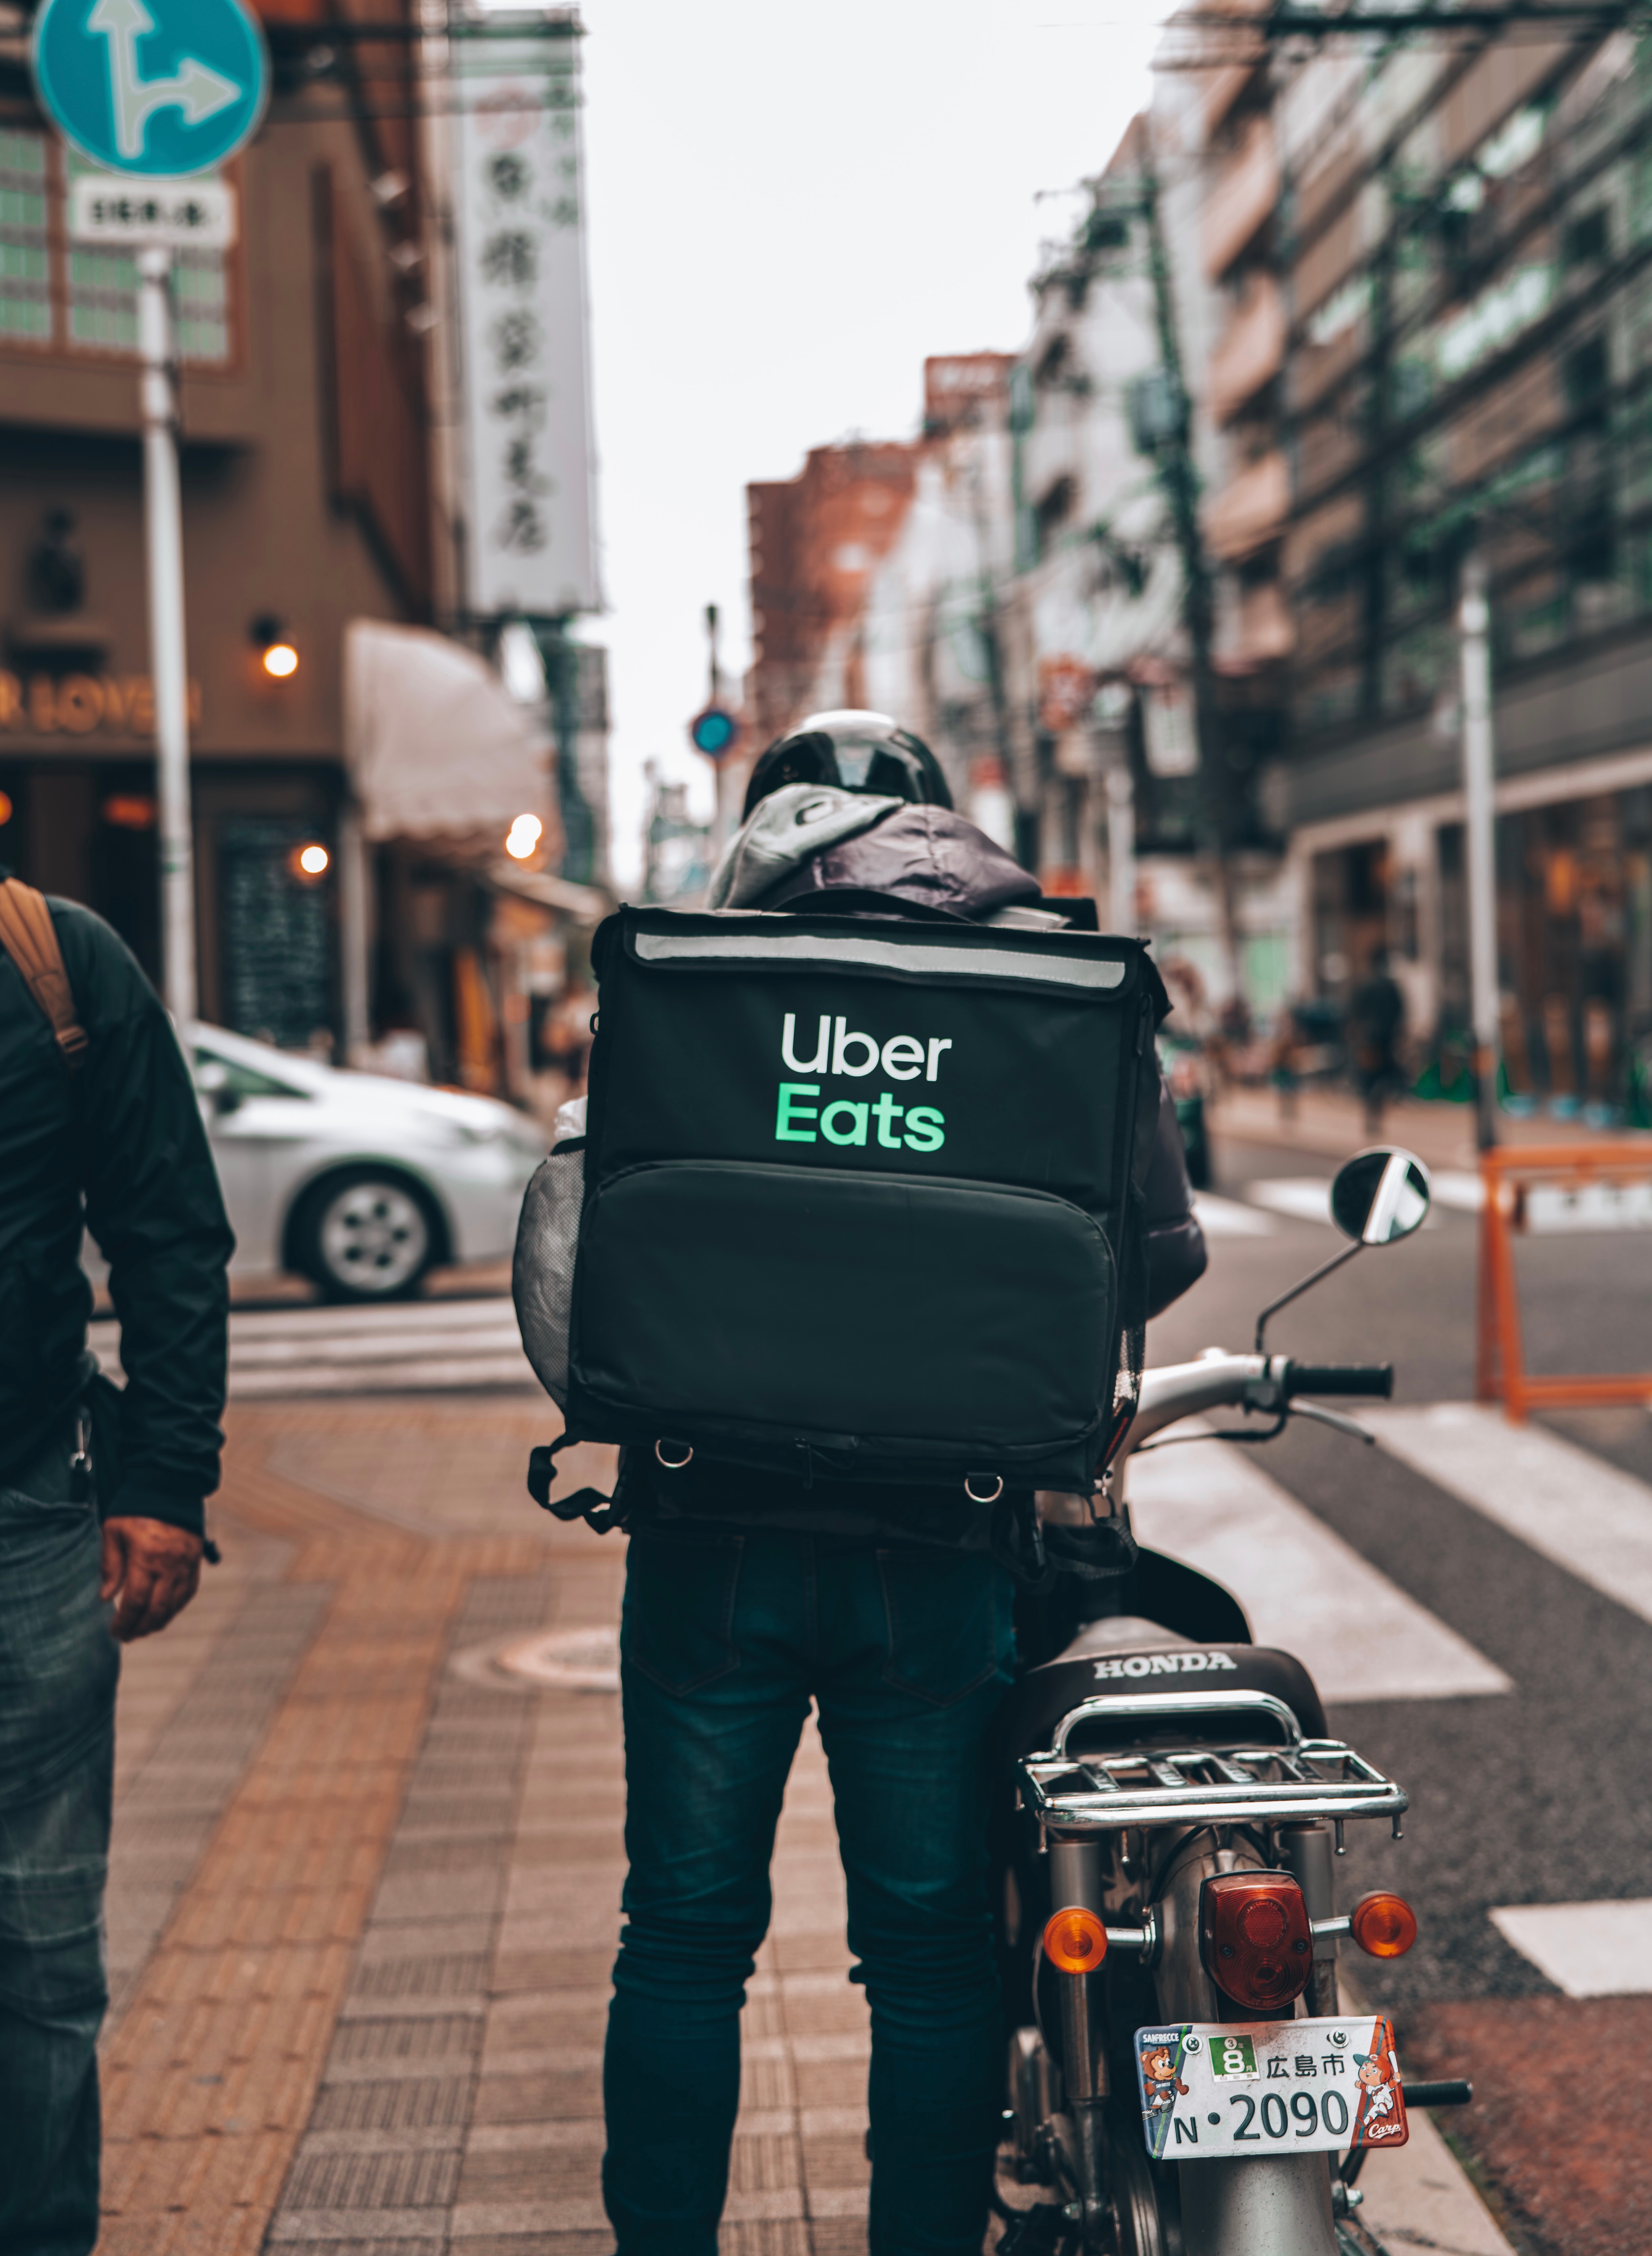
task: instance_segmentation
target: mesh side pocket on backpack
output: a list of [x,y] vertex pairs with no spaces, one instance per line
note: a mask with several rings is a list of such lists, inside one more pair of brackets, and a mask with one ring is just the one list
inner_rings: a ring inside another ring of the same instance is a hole
[[568,1348],[573,1280],[583,1199],[585,1144],[582,1139],[557,1147],[535,1172],[525,1195],[513,1257],[512,1294],[524,1349],[538,1378],[561,1409],[567,1410]]

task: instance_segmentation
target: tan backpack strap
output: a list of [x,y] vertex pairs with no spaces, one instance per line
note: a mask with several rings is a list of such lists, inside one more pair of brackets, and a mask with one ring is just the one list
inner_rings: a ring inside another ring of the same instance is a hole
[[0,882],[0,943],[16,963],[32,996],[50,1025],[71,1073],[80,1068],[88,1047],[88,1037],[78,1019],[75,1002],[58,937],[45,895],[14,878]]

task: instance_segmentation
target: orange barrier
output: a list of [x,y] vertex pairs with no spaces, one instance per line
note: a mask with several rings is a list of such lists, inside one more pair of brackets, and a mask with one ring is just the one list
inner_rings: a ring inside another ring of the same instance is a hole
[[1500,1146],[1481,1154],[1482,1202],[1477,1317],[1476,1395],[1480,1401],[1503,1400],[1507,1419],[1521,1423],[1533,1409],[1588,1407],[1652,1401],[1652,1373],[1530,1375],[1524,1369],[1512,1232],[1528,1226],[1528,1193],[1537,1185],[1583,1196],[1631,1181],[1646,1187],[1652,1199],[1652,1138],[1562,1146]]

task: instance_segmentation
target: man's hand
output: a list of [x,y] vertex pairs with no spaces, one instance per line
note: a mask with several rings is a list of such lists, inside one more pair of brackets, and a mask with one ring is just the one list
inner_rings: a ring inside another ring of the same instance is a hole
[[201,1537],[164,1521],[138,1517],[110,1518],[102,1526],[101,1597],[116,1600],[112,1630],[118,1641],[129,1642],[162,1630],[196,1594],[204,1548]]

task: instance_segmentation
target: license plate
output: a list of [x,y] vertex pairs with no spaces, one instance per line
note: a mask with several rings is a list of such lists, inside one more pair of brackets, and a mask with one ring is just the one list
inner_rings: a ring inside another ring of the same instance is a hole
[[1404,2145],[1408,2138],[1405,2106],[1390,2022],[1379,2016],[1274,2022],[1166,2025],[1137,2030],[1135,2049],[1147,2153],[1161,2160],[1243,2159],[1288,2153]]

